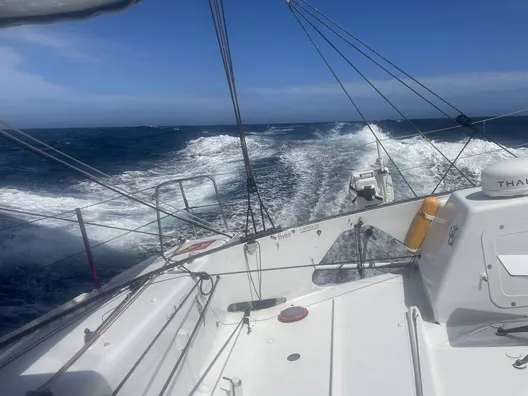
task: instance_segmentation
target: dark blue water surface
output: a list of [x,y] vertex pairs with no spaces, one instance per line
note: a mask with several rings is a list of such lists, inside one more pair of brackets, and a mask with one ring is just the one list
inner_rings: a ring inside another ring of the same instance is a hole
[[[0,334],[10,331],[93,287],[85,255],[77,254],[84,249],[77,224],[58,220],[40,220],[36,217],[8,211],[12,209],[50,215],[81,207],[86,221],[132,229],[155,219],[155,211],[125,199],[109,201],[101,205],[89,206],[116,195],[66,168],[0,139],[0,330]],[[237,133],[233,126],[179,126],[175,127],[141,126],[143,127],[43,129],[25,131],[33,136],[105,173],[102,180],[130,191],[137,191],[183,175],[216,174],[231,229],[242,230],[245,224],[245,176]],[[346,190],[350,172],[370,167],[376,158],[376,147],[370,130],[359,122],[336,123],[249,125],[245,127],[252,164],[264,199],[275,221],[283,226],[339,213],[353,209]],[[401,171],[419,194],[427,194],[449,167],[441,156],[421,137],[406,136],[417,133],[407,122],[384,120],[372,124],[374,131]],[[131,233],[118,237],[124,232],[95,226],[87,226],[92,245],[102,244],[93,250],[100,277],[106,281],[121,271],[158,252],[159,240],[153,235]],[[477,183],[484,164],[509,156],[485,138],[483,126],[479,123],[474,139],[456,164]],[[487,136],[510,148],[516,155],[525,155],[523,144],[527,142],[528,117],[509,117],[485,123]],[[450,158],[454,158],[474,131],[460,128],[426,135]],[[212,202],[213,189],[198,183],[189,183],[189,200],[196,205],[201,201]],[[452,120],[413,120],[414,125],[424,132],[454,126]],[[388,163],[395,182],[397,199],[409,197],[410,193],[394,164]],[[465,186],[466,180],[452,170],[441,187],[445,190]],[[218,212],[213,207],[196,211],[220,226]],[[166,191],[165,201],[180,207],[182,203],[177,192]],[[168,221],[163,224],[168,235],[174,235],[177,224]],[[138,195],[151,201],[154,189],[148,189]],[[156,223],[141,230],[156,233]],[[76,218],[72,212],[62,216],[71,220]]]

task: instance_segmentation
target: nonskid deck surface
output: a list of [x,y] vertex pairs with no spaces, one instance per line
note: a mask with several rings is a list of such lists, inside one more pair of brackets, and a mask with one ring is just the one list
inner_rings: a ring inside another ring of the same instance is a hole
[[[381,395],[385,394],[439,396],[470,394],[487,395],[524,395],[528,371],[512,368],[513,361],[527,353],[528,335],[521,333],[499,338],[489,325],[476,329],[463,329],[440,325],[429,321],[419,270],[402,274],[386,274],[319,290],[271,308],[251,312],[249,324],[242,322],[244,312],[230,312],[209,308],[196,338],[171,381],[164,395],[204,395],[225,396],[231,380],[241,381],[243,394],[256,395],[351,395],[356,394]],[[147,289],[137,301],[134,312],[127,310],[116,324],[77,362],[53,386],[53,395],[70,395],[74,388],[78,395],[111,395],[151,340],[166,318],[156,323],[145,319],[149,332],[122,328],[123,323],[137,323],[141,318],[156,317],[153,308],[164,301],[158,298],[168,283],[163,281],[167,274]],[[166,330],[122,389],[119,395],[158,395],[181,354],[198,320],[197,300],[190,299],[176,319]],[[35,390],[49,379],[82,343],[82,328],[94,328],[96,315],[76,329],[72,336],[63,339],[60,333],[45,343],[36,351],[43,358],[33,364],[31,356],[26,355],[3,371],[0,394],[25,395],[28,389]],[[292,305],[305,307],[309,312],[303,320],[284,324],[277,319],[280,312]],[[413,356],[408,310],[416,306],[419,311],[416,323],[419,357]],[[173,285],[170,290],[177,298],[168,298],[166,302],[181,300],[181,294]],[[193,282],[186,277],[180,287],[187,290]],[[416,377],[420,379],[422,392],[418,392]],[[159,311],[171,313],[168,307]]]
[[[426,396],[473,395],[526,395],[526,383],[528,371],[513,368],[514,360],[528,354],[528,334],[517,334],[499,338],[492,327],[485,325],[483,329],[467,332],[462,341],[453,334],[462,331],[429,321],[419,271],[412,271],[402,276],[390,274],[362,280],[321,291],[272,308],[254,313],[254,321],[249,335],[246,326],[242,328],[238,337],[226,350],[226,358],[220,365],[221,377],[240,379],[244,394],[257,395],[387,395],[407,395],[422,394]],[[310,311],[306,318],[294,323],[282,323],[276,318],[282,310],[292,305],[304,306]],[[407,313],[412,306],[417,306],[420,313],[417,319],[418,358],[412,356],[411,337]],[[208,388],[208,395],[223,396],[230,383],[221,378],[216,388]]]
[[[231,352],[222,376],[228,378],[237,378],[241,379],[244,394],[257,395],[331,395],[368,394],[376,395],[391,394],[414,394],[412,366],[405,315],[407,308],[403,302],[401,276],[389,274],[381,277],[368,279],[332,288],[265,310],[254,313],[254,322],[248,335],[247,326],[242,329]],[[295,323],[281,323],[277,317],[280,311],[292,305],[307,307],[309,313],[307,317]],[[213,395],[226,395],[224,389],[229,388],[227,380],[222,380]],[[385,381],[378,380],[384,372],[392,373]]]

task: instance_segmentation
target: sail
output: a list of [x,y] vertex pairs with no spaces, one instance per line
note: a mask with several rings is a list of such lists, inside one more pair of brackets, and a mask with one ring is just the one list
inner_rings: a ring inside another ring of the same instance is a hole
[[85,19],[104,13],[120,11],[130,6],[139,2],[141,0],[0,0],[0,28],[20,25],[31,24],[51,23],[61,21],[67,21]]

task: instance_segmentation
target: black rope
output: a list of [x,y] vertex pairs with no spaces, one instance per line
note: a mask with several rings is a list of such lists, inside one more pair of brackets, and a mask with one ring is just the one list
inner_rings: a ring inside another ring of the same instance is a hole
[[301,8],[319,22],[331,31],[348,44],[361,54],[368,59],[403,85],[426,102],[445,116],[450,119],[456,122],[455,119],[414,89],[397,76],[366,53],[357,46],[348,40],[338,32],[331,27],[323,21],[317,16],[313,13],[305,8],[302,4],[297,4],[295,5]]
[[[138,227],[135,229],[129,230],[126,232],[102,242],[92,246],[90,247],[93,249],[106,244],[131,233],[136,232],[141,228],[145,227],[158,221],[157,220],[157,219]],[[48,267],[67,260],[74,257],[79,255],[85,252],[87,250],[83,250],[68,256],[64,258],[62,258],[51,263],[44,265],[44,267]],[[169,216],[169,215],[166,216],[162,218],[170,217]]]
[[[463,112],[422,83],[398,66],[382,55],[356,36],[351,33],[346,29],[330,18],[307,1],[305,0],[300,0],[305,4],[343,32],[354,40],[359,43],[400,72],[431,94],[454,110],[462,115]],[[458,123],[458,122],[422,95],[416,91],[402,80],[396,76],[359,48],[341,35],[311,12],[305,8],[302,4],[296,3],[296,5],[304,10],[338,36],[375,64],[432,106],[447,117]],[[518,157],[514,153],[507,149],[506,147],[490,137],[483,132],[484,137],[514,157]],[[466,125],[458,124],[461,126],[468,126]]]
[[[487,135],[486,130],[486,121],[484,121],[482,122],[483,126],[483,130],[481,132],[484,137],[488,140],[496,145],[514,157],[517,158],[517,156],[513,153],[510,151],[504,146]],[[473,126],[474,130],[477,131],[477,128]]]
[[[256,193],[260,204],[261,213],[263,209],[264,210],[267,216],[267,217],[271,224],[272,228],[276,228],[275,227],[274,223],[269,213],[267,208],[264,204],[262,200],[260,195],[260,191],[257,189]],[[264,230],[266,230],[264,222],[264,218],[263,217],[263,222]]]
[[476,185],[470,180],[468,176],[455,166],[454,166],[446,155],[426,136],[422,133],[420,129],[399,110],[377,87],[354,65],[332,42],[301,12],[293,4],[293,7],[303,18],[343,59],[369,84],[388,104],[426,140],[443,158],[447,161],[473,186]]
[[207,375],[227,346],[235,335],[241,328],[245,318],[244,315],[228,338],[224,343],[220,349],[199,379],[189,394],[189,396],[193,396]]
[[[0,233],[7,230],[13,228],[38,222],[45,220],[47,218],[40,218],[38,219],[32,220],[19,223],[0,229]],[[123,198],[122,194],[118,196],[104,200],[88,205],[78,208],[82,210],[95,206],[111,201]],[[56,217],[76,212],[74,208],[71,210],[48,216],[50,217]],[[131,192],[130,194],[136,194],[140,192],[143,192],[147,190],[155,187],[154,185],[149,187]]]
[[[452,164],[454,164],[459,158],[468,145],[474,137],[475,136],[475,132],[473,132],[473,133],[466,142],[462,148],[457,155]],[[435,187],[431,193],[431,195],[435,193],[437,189],[447,176],[449,172],[451,169],[452,165],[450,165],[444,174],[440,179]],[[475,186],[473,182],[473,186]]]
[[192,294],[198,285],[199,283],[198,281],[187,294],[184,298],[179,304],[174,311],[170,316],[151,342],[135,363],[128,372],[123,379],[115,389],[112,394],[112,396],[117,395],[126,382],[130,377],[153,346],[169,325],[180,310],[185,304],[188,299]]
[[246,220],[246,224],[245,235],[248,236],[249,226],[249,218],[251,217],[254,233],[256,234],[257,230],[256,226],[256,222],[254,217],[253,210],[251,204],[251,193],[248,185],[247,194],[247,205]]
[[[0,207],[0,211],[4,211],[22,214],[32,216],[40,217],[44,218],[39,220],[49,219],[52,219],[74,223],[78,223],[78,220],[62,218],[54,215],[47,215],[41,214],[20,210],[10,208]],[[111,229],[122,231],[126,231],[143,234],[154,236],[158,236],[157,233],[148,232],[144,231],[140,231],[136,229],[130,229],[119,227],[90,222],[85,221],[84,224],[94,226]],[[23,224],[16,224],[17,227]],[[0,232],[4,231],[6,229],[2,229]]]
[[378,143],[394,166],[396,170],[400,175],[405,183],[408,187],[414,196],[417,197],[417,195],[408,181],[400,170],[396,163],[391,156],[373,130],[366,118],[361,111],[354,101],[333,69],[311,36],[306,28],[302,23],[291,7],[289,7],[292,14],[295,18],[303,30],[318,53],[350,101],[355,109]]
[[[258,193],[258,189],[252,169],[248,151],[238,99],[234,71],[232,63],[231,54],[223,3],[223,0],[209,0],[209,4],[218,43],[222,58],[222,60],[233,106],[243,157],[246,173],[246,181],[248,196],[248,203],[249,209],[247,213],[248,218],[251,214],[254,232],[257,233],[257,229],[253,211],[251,208],[251,201],[250,197],[252,193]],[[268,212],[259,196],[259,203],[263,229],[266,230],[264,212],[265,212],[271,224],[274,224]],[[246,224],[246,236],[248,233],[248,228],[249,222],[247,219]]]
[[437,98],[443,102],[457,112],[463,115],[463,112],[437,94],[422,83],[416,79],[392,62],[388,59],[383,56],[357,37],[349,32],[344,28],[305,0],[300,0],[303,2],[345,33],[346,34],[365,47],[396,69]]
[[[288,266],[251,270],[235,271],[219,273],[210,274],[210,276],[238,275],[242,274],[258,272],[267,272],[281,270],[286,270],[300,268],[306,268],[310,267],[318,269],[324,269],[325,266],[332,266],[339,265],[341,266],[349,264],[357,264],[361,262],[358,260],[350,260],[352,261],[347,261],[327,263],[323,263],[314,265],[313,263],[309,264],[293,266]],[[411,255],[407,256],[401,256],[381,258],[377,259],[378,261],[385,260],[395,260],[412,259],[416,257],[416,255]],[[408,265],[400,265],[398,267],[405,267]]]
[[229,237],[231,236],[221,231],[215,230],[210,227],[195,220],[181,217],[164,209],[160,208],[117,187],[115,187],[101,180],[95,176],[77,167],[49,154],[38,148],[33,146],[32,145],[21,140],[0,129],[0,135],[18,145],[40,156],[58,163],[84,176],[95,183],[119,194],[127,198],[165,214],[169,215],[187,223],[189,223],[214,233]]
[[[111,179],[111,176],[103,172],[98,169],[93,167],[88,164],[81,161],[69,155],[62,151],[57,149],[41,140],[19,129],[12,126],[6,122],[0,119],[0,125],[2,125],[7,129],[17,133],[22,136],[33,141],[58,154],[104,177]],[[101,202],[89,205],[79,209],[83,209],[116,199],[121,197],[115,197],[110,199],[102,201]],[[156,187],[152,186],[144,189],[129,193],[127,194],[132,195],[141,192],[154,187]],[[173,208],[174,209],[178,209],[165,202],[161,202],[163,204]],[[39,151],[41,149],[35,148]],[[23,142],[29,145],[31,144]],[[75,209],[71,211],[72,213]],[[69,213],[69,211],[64,213]],[[54,158],[53,156],[50,157]]]
[[204,319],[208,309],[214,293],[220,279],[220,277],[216,277],[211,292],[199,317],[190,335],[188,340],[180,353],[180,355],[163,386],[158,396],[163,396],[175,374],[182,362],[186,355],[188,350],[193,342],[194,339],[202,322]]
[[517,155],[516,155],[503,145],[498,142],[487,135],[488,134],[483,133],[484,137],[492,143],[493,143],[506,152],[516,158],[517,158]]
[[[196,273],[192,273],[193,276],[197,276],[199,278],[198,282],[199,286],[199,290],[201,294],[205,296],[209,296],[212,292],[214,287],[214,283],[212,277],[206,272],[200,272]],[[206,293],[203,288],[203,284],[207,281],[209,281],[211,285],[211,288]]]
[[[228,247],[224,246],[210,251],[200,253],[176,263],[170,264],[161,268],[156,269],[130,280],[121,283],[115,286],[102,289],[87,299],[78,303],[71,307],[64,310],[57,314],[47,318],[34,325],[19,331],[8,337],[0,338],[0,350],[5,347],[36,331],[53,322],[82,308],[108,296],[125,290],[135,284],[138,284],[155,276],[174,268],[181,268],[184,264],[198,259],[224,249]],[[338,262],[315,265],[312,263],[304,265],[268,268],[256,270],[251,270],[248,272],[264,272],[280,270],[286,270],[298,268],[300,269],[309,267],[316,268],[332,265],[351,264],[357,263],[357,261],[350,261],[346,262]],[[233,275],[244,274],[249,271],[234,271],[216,274],[207,274],[210,276]],[[418,257],[413,255],[411,256],[402,256],[383,258],[377,260],[395,260]],[[176,272],[171,272],[171,275],[187,275],[192,272],[186,269],[186,271]]]
[[[25,348],[19,352],[11,356],[7,359],[0,362],[0,370],[25,354],[52,337],[75,323],[80,321],[81,319],[85,319],[87,315],[91,314],[98,310],[100,306],[95,304],[85,311],[62,324],[34,342],[30,344]],[[109,298],[109,302],[121,295],[116,292],[116,296]]]

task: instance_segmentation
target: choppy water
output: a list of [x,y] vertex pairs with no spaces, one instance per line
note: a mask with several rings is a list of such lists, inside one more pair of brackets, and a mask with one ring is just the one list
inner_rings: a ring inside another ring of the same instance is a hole
[[[106,181],[131,191],[146,190],[138,194],[146,199],[152,199],[153,190],[148,187],[185,175],[216,174],[230,228],[243,230],[246,212],[244,167],[235,128],[231,126],[187,127],[141,127],[32,130],[31,134],[108,174]],[[351,201],[346,192],[351,171],[369,168],[377,157],[371,131],[361,123],[332,123],[246,126],[248,148],[262,196],[275,222],[283,226],[336,214],[351,209]],[[77,223],[49,219],[18,225],[37,218],[1,210],[0,218],[0,334],[10,330],[93,287],[84,253],[56,263],[84,249]],[[114,198],[116,194],[59,166],[0,139],[0,207],[51,215],[82,207],[85,221],[131,229],[156,220],[152,209],[122,198],[91,207],[97,202]],[[382,121],[371,125],[418,195],[429,193],[448,167],[441,157],[422,137],[404,137],[415,132],[404,121]],[[93,250],[100,275],[105,280],[159,251],[158,237],[146,234],[130,233],[120,237],[123,231],[87,225],[87,230],[93,246],[111,240]],[[498,148],[480,135],[470,144],[457,165],[478,182],[481,169],[488,163],[509,155],[502,151],[485,153]],[[486,130],[489,135],[508,147],[515,147],[527,141],[528,117],[511,117],[487,123]],[[451,159],[457,155],[467,137],[460,128],[451,131],[430,135],[437,147]],[[191,183],[186,191],[191,205],[214,203],[212,185]],[[446,120],[417,120],[416,124],[424,131],[453,126]],[[398,199],[410,197],[411,193],[390,163]],[[468,185],[454,169],[440,189],[445,190]],[[178,207],[183,205],[177,190],[163,191],[162,200]],[[218,212],[213,206],[196,211],[220,226]],[[166,234],[176,237],[174,220],[165,219],[164,226]],[[154,222],[140,231],[157,233]],[[524,148],[514,148],[520,156],[527,155]],[[75,219],[75,213],[69,212],[63,218]]]

